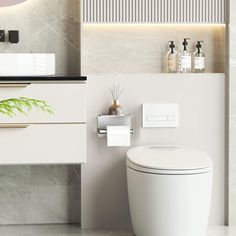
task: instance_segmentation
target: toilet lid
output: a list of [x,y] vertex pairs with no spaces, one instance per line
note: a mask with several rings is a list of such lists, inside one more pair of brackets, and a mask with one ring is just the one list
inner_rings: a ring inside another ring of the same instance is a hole
[[166,171],[182,171],[180,172],[195,170],[194,173],[199,170],[201,172],[206,169],[207,170],[211,170],[213,165],[211,158],[204,152],[193,148],[177,147],[172,147],[150,146],[145,146],[141,147],[131,148],[127,153],[127,165],[133,167],[131,168],[138,169],[134,167],[141,167],[141,170],[146,169],[150,169]]

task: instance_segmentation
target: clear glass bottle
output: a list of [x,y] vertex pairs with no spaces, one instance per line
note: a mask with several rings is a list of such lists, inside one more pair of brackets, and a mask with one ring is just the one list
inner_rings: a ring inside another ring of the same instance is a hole
[[178,69],[177,67],[178,59],[178,54],[175,48],[175,46],[174,41],[169,41],[170,43],[170,49],[167,53],[166,58],[166,72],[171,73],[177,73]]
[[192,62],[191,53],[188,48],[188,42],[189,38],[185,38],[183,42],[183,50],[180,51],[179,58],[179,72],[182,73],[190,73],[192,69]]
[[197,49],[194,54],[194,59],[192,60],[194,60],[193,65],[194,69],[193,67],[195,73],[201,73],[205,72],[205,54],[202,49],[202,45],[200,44],[204,41],[197,41],[196,49],[197,47]]

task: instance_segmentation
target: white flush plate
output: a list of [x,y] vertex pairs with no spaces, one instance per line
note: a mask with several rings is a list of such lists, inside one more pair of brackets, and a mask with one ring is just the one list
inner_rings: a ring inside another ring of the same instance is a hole
[[50,76],[55,75],[55,54],[41,53],[0,53],[0,76]]
[[143,104],[142,107],[142,127],[147,128],[175,128],[179,126],[179,105],[176,103],[161,103],[159,104]]

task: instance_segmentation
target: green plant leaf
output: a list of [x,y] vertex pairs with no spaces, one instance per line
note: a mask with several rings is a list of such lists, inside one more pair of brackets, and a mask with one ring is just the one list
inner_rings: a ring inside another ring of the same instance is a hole
[[5,100],[1,100],[0,103],[0,113],[6,115],[10,117],[16,116],[17,114],[18,113],[26,115],[34,108],[46,113],[53,114],[53,110],[49,104],[46,101],[34,99],[32,98],[22,97],[18,97],[20,98],[10,98]]

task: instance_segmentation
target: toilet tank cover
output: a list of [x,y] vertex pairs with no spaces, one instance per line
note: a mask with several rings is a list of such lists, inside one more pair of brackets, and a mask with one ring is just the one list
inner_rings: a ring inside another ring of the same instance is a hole
[[212,160],[209,155],[202,151],[197,149],[192,148],[180,147],[172,147],[150,146],[141,146],[143,147],[138,147],[128,150],[127,155],[128,160],[134,164],[145,168],[163,170],[190,170],[203,169],[208,168],[213,166]]

